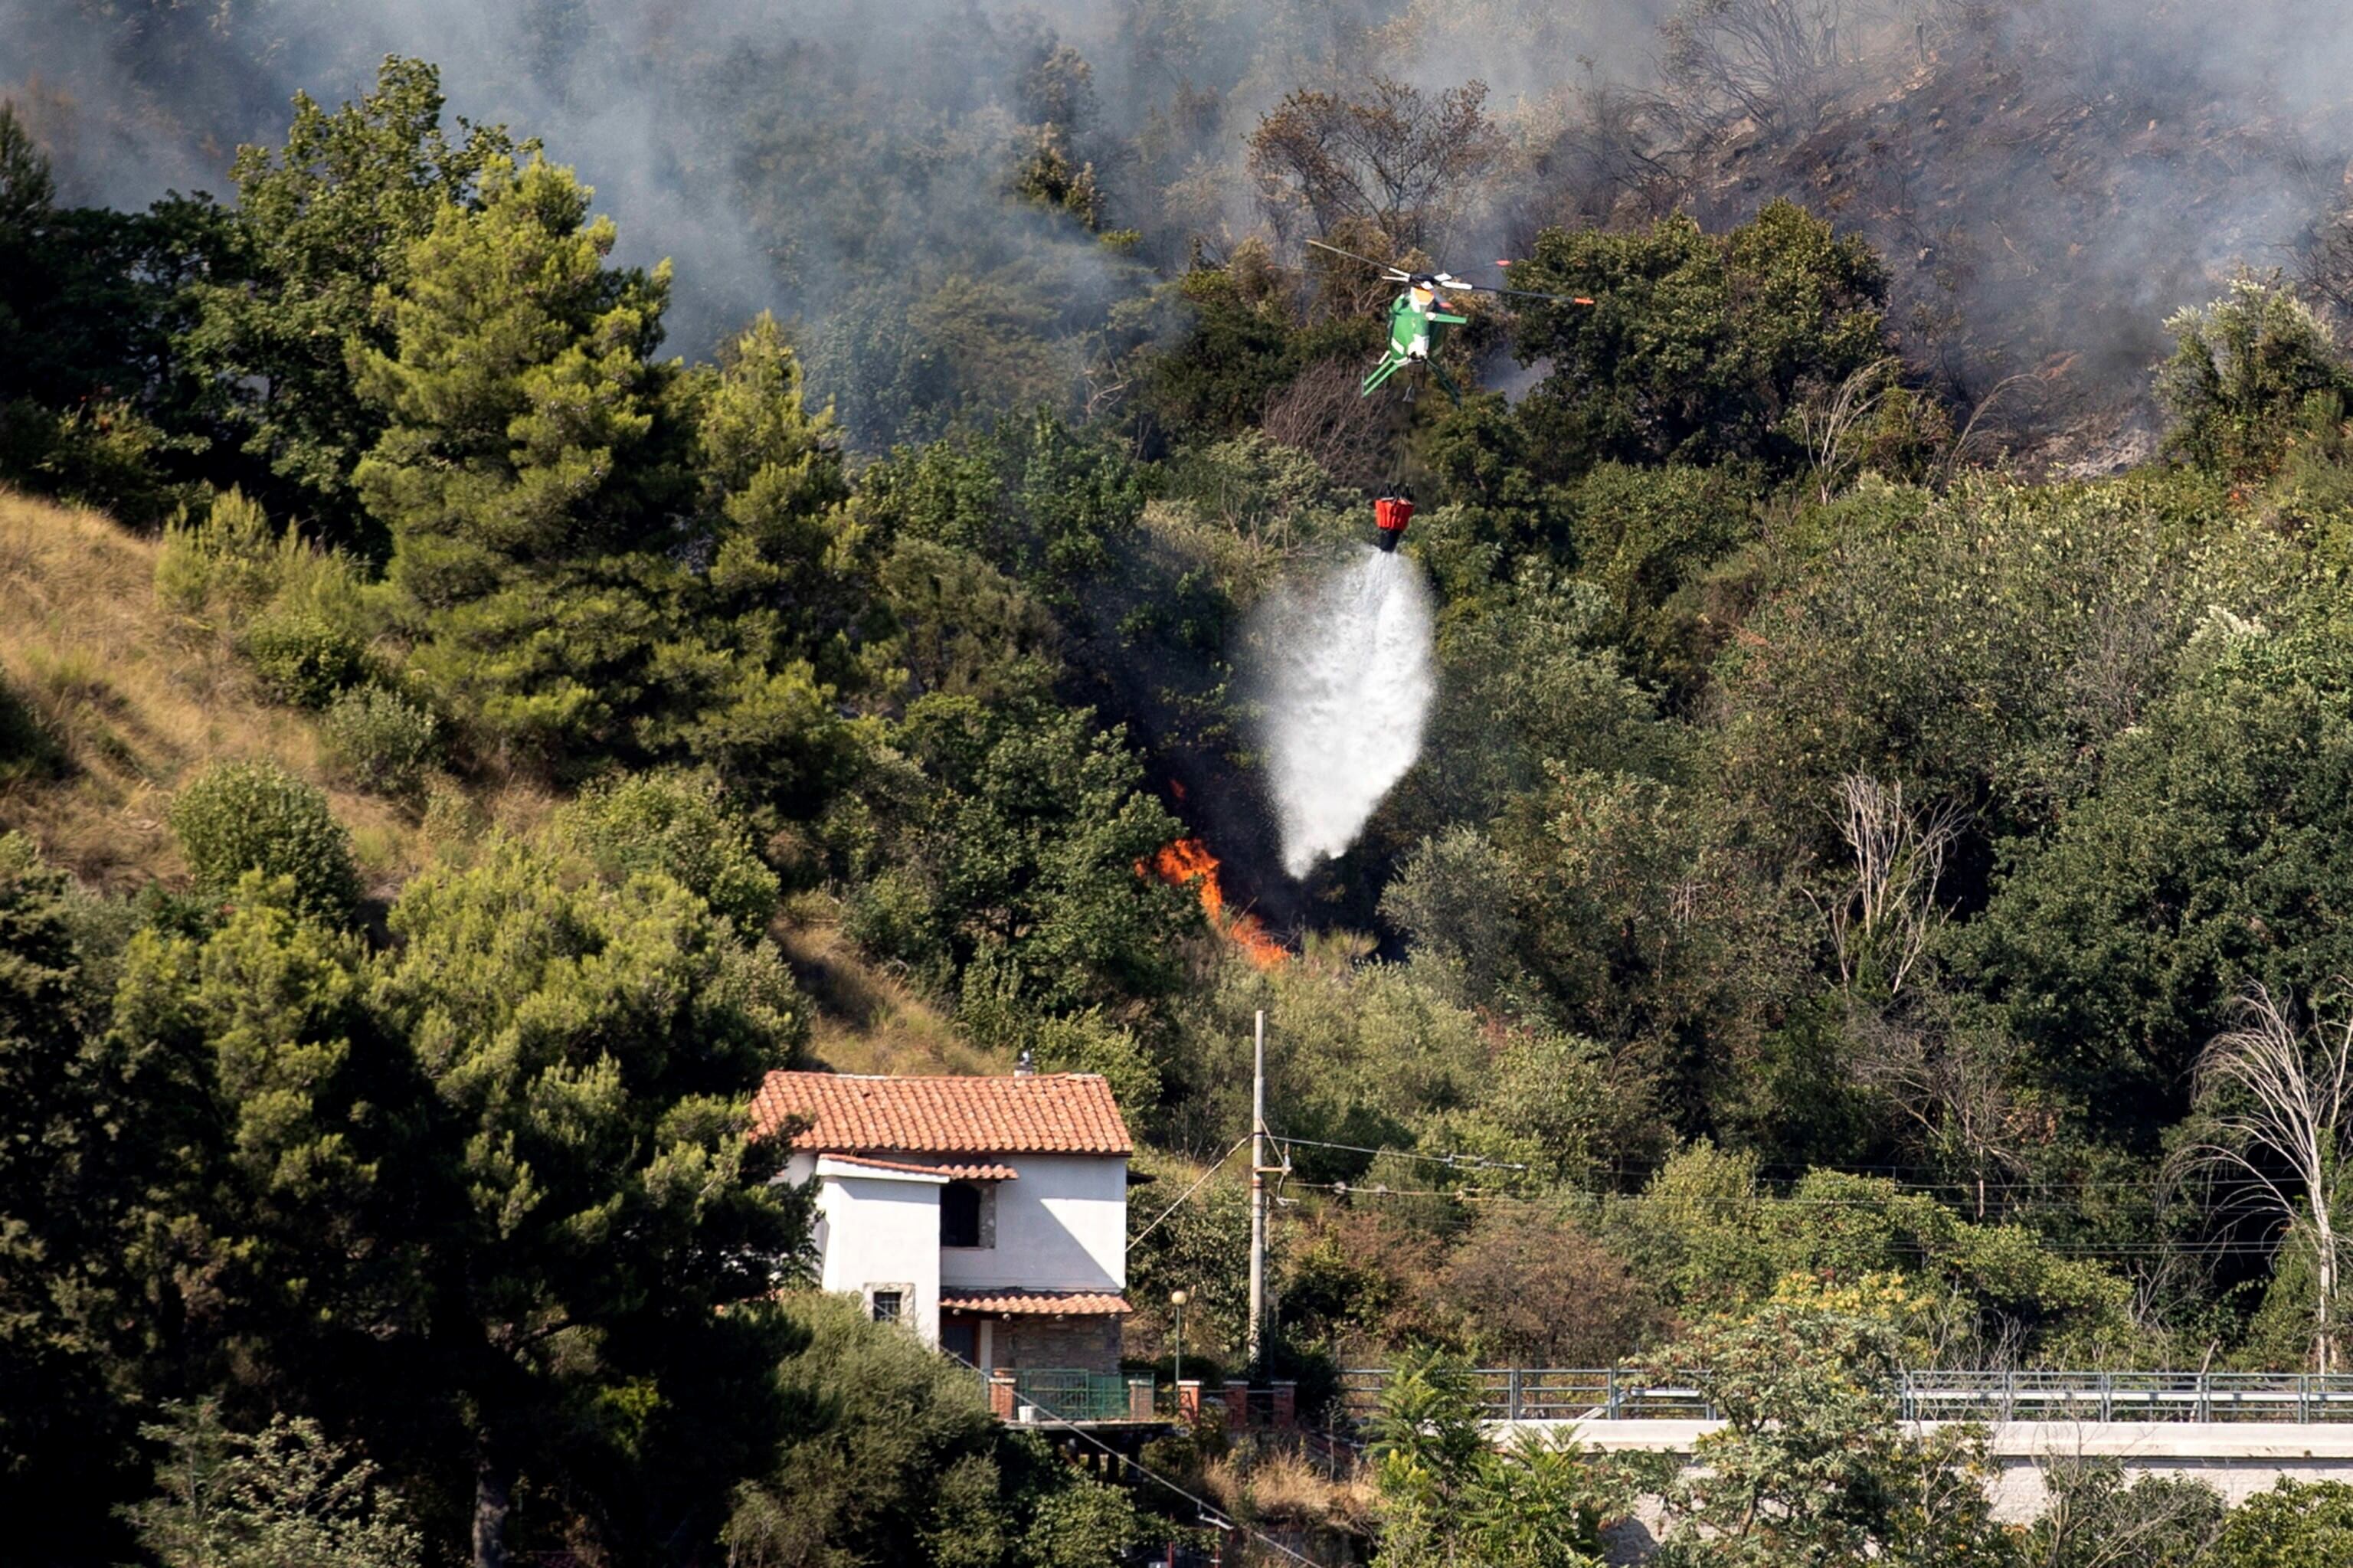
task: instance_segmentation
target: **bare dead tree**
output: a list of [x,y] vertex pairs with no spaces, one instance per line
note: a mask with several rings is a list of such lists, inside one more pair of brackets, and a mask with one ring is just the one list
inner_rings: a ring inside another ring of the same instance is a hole
[[1387,465],[1391,416],[1387,406],[1359,395],[1360,367],[1350,358],[1333,357],[1314,364],[1270,397],[1261,426],[1266,436],[1275,443],[1309,453],[1328,474],[1343,482],[1368,490],[1381,482]]
[[1961,825],[1961,814],[1948,804],[1923,813],[1906,807],[1902,784],[1887,785],[1859,772],[1841,780],[1841,832],[1853,856],[1853,876],[1842,895],[1826,909],[1842,982],[1852,984],[1866,963],[1876,960],[1890,995],[1899,993],[1945,916],[1935,896],[1942,869]]
[[1843,0],[1690,0],[1662,25],[1662,76],[1686,112],[1711,130],[1745,114],[1761,126],[1801,135],[1815,130],[1843,79],[1849,58],[1842,50],[1841,29],[1859,8]]
[[1900,18],[1908,19],[1913,26],[1915,49],[1922,64],[1926,63],[1930,50],[1957,37],[1984,36],[1993,29],[2010,7],[2008,0],[1901,0],[1894,9]]
[[1993,1214],[1993,1186],[2028,1169],[2025,1122],[2012,1091],[2017,1044],[1997,1027],[1942,1027],[1873,1014],[1853,1026],[1855,1075],[1919,1128],[1926,1142],[1959,1155],[1968,1167],[1973,1182],[1975,1218],[1982,1224]]
[[1894,1357],[1898,1371],[1905,1374],[1940,1371],[2005,1372],[2025,1365],[2025,1334],[2015,1318],[1989,1314],[1978,1299],[1958,1284],[1947,1284],[1941,1294],[1926,1300]]
[[1561,124],[1515,164],[1506,200],[1506,254],[1528,255],[1546,228],[1587,228],[1651,220],[1673,209],[1688,188],[1689,175],[1664,149],[1670,127],[1661,123],[1661,103],[1654,95],[1604,81],[1581,89],[1567,106]]
[[2338,189],[2315,200],[2316,217],[2290,250],[2289,273],[2299,294],[2323,311],[2326,318],[2342,335],[2348,323],[2353,323],[2353,168],[2344,172]]
[[1271,225],[1285,238],[1306,228],[1328,234],[1350,220],[1374,225],[1398,252],[1417,249],[1451,219],[1462,196],[1504,155],[1505,140],[1484,111],[1486,86],[1475,80],[1430,97],[1403,82],[1376,76],[1362,99],[1310,90],[1294,90],[1266,116],[1249,138],[1248,164]]
[[1896,385],[1902,363],[1892,355],[1873,361],[1852,371],[1829,396],[1810,397],[1799,404],[1793,415],[1799,439],[1808,452],[1811,478],[1820,500],[1827,504],[1858,460],[1861,435]]
[[2201,1052],[2192,1080],[2196,1099],[2208,1115],[2206,1136],[2180,1156],[2183,1171],[2231,1171],[2248,1179],[2242,1189],[2282,1224],[2288,1244],[2308,1247],[2317,1277],[2313,1340],[2316,1370],[2325,1375],[2335,1370],[2334,1316],[2341,1246],[2333,1208],[2346,1118],[2353,1107],[2353,1008],[2342,980],[2330,998],[2340,1017],[2315,1017],[2309,1027],[2298,1028],[2292,997],[2278,1000],[2262,984],[2251,985],[2237,1005],[2241,1026],[2215,1036]]
[[[1952,443],[1941,466],[1936,486],[1941,491],[1949,488],[1959,467],[1966,461],[1973,442],[2004,396],[2014,389],[2041,387],[2043,379],[2033,372],[2013,374],[1997,383],[1974,407],[1963,427]],[[1988,431],[2000,432],[1999,425],[1986,424]]]

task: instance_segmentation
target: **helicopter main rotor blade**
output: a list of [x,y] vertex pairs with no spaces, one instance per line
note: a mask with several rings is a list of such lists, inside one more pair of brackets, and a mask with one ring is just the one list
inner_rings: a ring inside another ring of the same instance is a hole
[[1465,282],[1440,274],[1415,274],[1311,238],[1307,244],[1376,270],[1389,280],[1432,286],[1451,292],[1476,292],[1537,299],[1556,303],[1591,306],[1593,299]]
[[1538,299],[1556,303],[1589,306],[1596,302],[1592,298],[1581,296],[1567,296],[1522,290],[1499,288],[1488,291],[1501,294]]
[[1390,265],[1374,261],[1369,259],[1315,239],[1308,239],[1307,244],[1373,268],[1386,274],[1397,274],[1409,279],[1412,275],[1403,273],[1401,270]]
[[[1495,292],[1543,299],[1552,302],[1590,306],[1596,302],[1592,298],[1584,296],[1567,296],[1528,291],[1504,288],[1495,290]],[[1499,260],[1496,264],[1500,268],[1508,270],[1518,263],[1510,260]]]
[[1566,296],[1531,291],[1472,284],[1456,284],[1451,291],[1470,291],[1542,300],[1556,303],[1588,306],[1595,302],[1591,298],[1579,296]]

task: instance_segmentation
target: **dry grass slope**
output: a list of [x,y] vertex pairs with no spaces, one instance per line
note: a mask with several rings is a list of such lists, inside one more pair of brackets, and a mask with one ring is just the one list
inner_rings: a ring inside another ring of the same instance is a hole
[[816,1007],[807,1053],[811,1065],[847,1073],[919,1075],[1002,1074],[1010,1064],[968,1043],[952,1022],[900,979],[864,959],[839,928],[839,910],[822,895],[807,895],[793,900],[771,931]]
[[[265,701],[220,629],[185,621],[161,606],[153,587],[157,542],[131,535],[100,514],[60,507],[0,489],[0,683],[29,712],[53,755],[50,767],[0,767],[0,830],[23,831],[53,860],[93,884],[119,892],[185,874],[164,818],[171,795],[184,781],[215,761],[270,759],[326,789],[373,891],[386,895],[431,856],[423,829],[397,806],[339,779],[325,760],[310,715]],[[480,803],[487,818],[520,827],[543,814],[546,802],[530,791],[512,789]]]
[[[0,489],[0,832],[25,832],[52,861],[107,891],[129,893],[153,880],[179,883],[186,874],[164,816],[173,792],[216,761],[269,759],[325,789],[336,816],[347,828],[372,897],[385,898],[438,853],[460,847],[434,840],[426,819],[343,778],[324,753],[311,715],[268,700],[223,628],[189,620],[160,603],[153,584],[159,542],[131,534],[100,513],[69,509]],[[839,911],[828,897],[811,894],[797,900],[774,932],[817,1005],[810,1054],[822,1065],[849,1072],[998,1073],[1009,1065],[970,1044],[948,1019],[897,978],[863,959],[838,929]],[[556,802],[525,784],[471,789],[465,810],[440,814],[456,822],[529,832]],[[29,716],[41,758],[10,758],[10,705]]]

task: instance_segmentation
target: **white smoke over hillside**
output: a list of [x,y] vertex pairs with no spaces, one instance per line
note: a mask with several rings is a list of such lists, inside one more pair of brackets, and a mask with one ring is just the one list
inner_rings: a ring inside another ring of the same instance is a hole
[[1251,644],[1264,652],[1253,683],[1261,710],[1261,739],[1278,812],[1285,869],[1294,877],[1303,876],[1319,859],[1344,853],[1386,794],[1416,761],[1435,689],[1431,600],[1418,565],[1410,556],[1366,548],[1317,581],[1273,595],[1257,612]]
[[[1727,228],[1773,196],[1795,196],[1883,252],[1905,353],[1976,397],[2018,376],[2006,418],[2068,422],[2067,385],[2139,397],[2170,312],[2213,298],[2236,265],[2291,266],[2316,225],[2353,250],[2346,178],[2353,123],[2340,83],[2353,54],[2353,10],[2337,0],[1276,0],[1244,7],[1212,0],[923,0],[880,9],[840,0],[524,0],[502,6],[445,0],[0,0],[0,87],[53,157],[65,199],[136,207],[173,186],[222,192],[237,143],[277,143],[298,87],[332,104],[365,91],[387,51],[439,62],[451,115],[505,123],[576,169],[619,226],[619,262],[677,261],[669,346],[700,357],[761,309],[793,321],[817,388],[863,448],[936,432],[971,403],[998,414],[1060,401],[1126,342],[1175,325],[1142,305],[1191,256],[1229,256],[1260,222],[1246,142],[1264,113],[1297,87],[1360,95],[1376,77],[1397,76],[1430,93],[1480,80],[1513,153],[1476,189],[1451,190],[1442,261],[1519,254],[1546,224],[1630,223],[1675,207]],[[1107,248],[1069,213],[1012,194],[1050,122],[1062,156],[1092,181],[1101,228],[1139,239]],[[2353,264],[2327,291],[2353,301]]]

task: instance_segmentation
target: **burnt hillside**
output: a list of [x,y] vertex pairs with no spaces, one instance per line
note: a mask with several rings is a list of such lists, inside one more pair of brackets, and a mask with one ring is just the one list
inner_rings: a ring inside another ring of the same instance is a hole
[[1817,116],[1735,119],[1701,126],[1680,198],[1710,228],[1740,221],[1777,196],[1795,200],[1869,239],[1891,269],[1891,313],[1906,356],[1974,408],[1998,392],[1985,423],[2036,465],[2077,473],[2110,472],[2149,454],[2158,427],[2148,371],[2168,347],[2162,323],[2175,310],[2209,300],[2237,267],[2304,269],[2316,229],[2338,198],[2346,169],[2340,119],[2223,76],[2134,54],[2110,34],[2022,9],[1998,25],[1883,28],[1858,58],[1839,62],[1840,82]]

